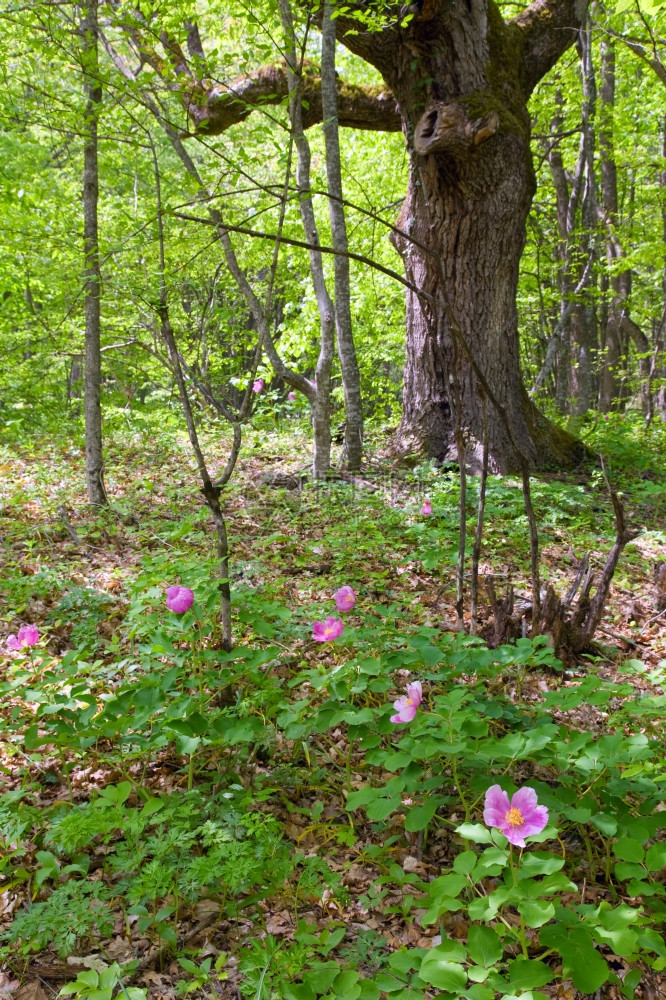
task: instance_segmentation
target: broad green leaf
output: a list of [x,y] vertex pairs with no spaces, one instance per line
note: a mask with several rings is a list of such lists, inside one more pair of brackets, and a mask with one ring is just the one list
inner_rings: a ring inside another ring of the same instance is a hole
[[455,832],[464,838],[480,844],[492,843],[491,833],[489,829],[481,824],[476,824],[464,823],[457,827]]
[[419,971],[419,977],[427,984],[455,993],[461,993],[467,985],[467,975],[463,966],[442,957],[437,953],[439,949],[435,948],[424,958]]
[[378,821],[384,819],[398,808],[401,804],[401,797],[394,797],[392,798],[378,798],[368,804],[366,808],[366,813],[369,819],[373,821]]
[[541,961],[516,959],[509,964],[509,980],[512,987],[518,990],[531,990],[544,985],[551,981],[555,976],[553,970],[545,963]]
[[438,797],[432,796],[425,804],[413,807],[408,811],[405,820],[405,829],[409,832],[417,832],[425,829],[435,814],[440,802]]
[[643,847],[639,842],[630,838],[623,838],[613,843],[613,852],[621,861],[639,863],[643,861],[645,853]]
[[529,899],[518,902],[518,910],[524,918],[527,925],[532,928],[540,928],[555,916],[555,908],[552,902],[540,899]]
[[666,865],[666,843],[654,843],[647,851],[645,857],[645,864],[650,872],[660,872]]
[[494,990],[490,987],[479,983],[475,983],[462,994],[468,1000],[493,1000],[494,994]]
[[374,981],[365,979],[360,982],[360,992],[358,995],[358,1000],[380,1000],[381,991]]
[[473,871],[476,864],[477,858],[476,854],[473,851],[467,850],[456,856],[453,862],[453,868],[454,872],[462,874],[469,874]]
[[590,932],[579,924],[567,926],[561,923],[547,925],[542,928],[539,938],[542,945],[553,948],[561,955],[564,975],[570,976],[576,988],[584,993],[593,993],[606,981],[609,975],[608,965],[595,948]]
[[502,956],[504,951],[502,943],[494,930],[488,926],[470,925],[468,933],[468,951],[471,959],[479,965],[487,968],[498,963]]

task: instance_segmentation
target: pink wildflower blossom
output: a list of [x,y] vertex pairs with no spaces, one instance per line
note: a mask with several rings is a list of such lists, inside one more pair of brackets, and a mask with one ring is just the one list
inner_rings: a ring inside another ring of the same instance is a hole
[[258,393],[262,391],[264,384],[262,379],[256,379],[253,384],[253,392]]
[[347,585],[344,585],[339,588],[333,596],[336,604],[337,610],[341,612],[350,610],[354,607],[356,598],[355,593],[351,586]]
[[313,626],[313,638],[317,641],[321,642],[334,640],[342,634],[344,626],[341,619],[331,617],[327,617],[325,622],[315,622]]
[[288,397],[287,397],[289,401],[294,401],[296,398],[295,392],[291,391],[288,393]]
[[172,586],[167,589],[167,594],[166,603],[169,610],[179,614],[188,610],[192,605],[194,601],[194,595],[192,590],[186,587]]
[[412,721],[416,715],[417,709],[422,700],[422,685],[420,681],[415,681],[407,685],[407,695],[395,701],[394,704],[397,714],[391,716],[390,721],[394,723],[406,723]]
[[430,499],[426,499],[421,508],[420,513],[423,515],[432,515],[432,507]]
[[526,846],[524,838],[541,832],[547,824],[549,816],[548,808],[537,804],[537,795],[534,789],[527,786],[518,790],[509,801],[509,795],[496,783],[488,789],[485,796],[484,821],[488,826],[498,828],[506,836],[510,843],[521,848]]
[[40,636],[37,627],[33,625],[28,625],[19,629],[18,635],[9,635],[6,643],[8,648],[12,650],[20,650],[25,647],[35,645],[39,640]]

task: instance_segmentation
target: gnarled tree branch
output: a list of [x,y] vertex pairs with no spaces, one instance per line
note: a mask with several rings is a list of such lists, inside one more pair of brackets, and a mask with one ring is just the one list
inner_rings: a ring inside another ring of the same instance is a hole
[[[188,97],[187,110],[198,134],[217,135],[245,119],[258,108],[282,103],[288,95],[287,67],[281,63],[266,66],[228,85],[216,85],[207,90],[199,87]],[[357,86],[338,81],[338,116],[340,126],[368,130],[398,132],[401,128],[401,122],[395,98],[386,88]],[[317,72],[310,68],[303,75],[302,112],[304,129],[322,121],[321,81]]]

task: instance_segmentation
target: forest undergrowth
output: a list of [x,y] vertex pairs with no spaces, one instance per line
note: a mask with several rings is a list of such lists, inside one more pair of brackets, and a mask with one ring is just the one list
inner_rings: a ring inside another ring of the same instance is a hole
[[[217,618],[219,595],[213,533],[185,440],[167,427],[130,414],[113,428],[107,452],[109,508],[95,512],[84,501],[82,448],[71,436],[31,447],[0,438],[3,567],[0,744],[1,994],[23,1000],[69,995],[81,1000],[240,997],[258,1000],[425,1000],[429,998],[572,1000],[576,995],[666,997],[666,883],[665,615],[655,567],[666,556],[665,431],[618,416],[587,427],[588,443],[607,454],[609,472],[632,524],[644,531],[624,552],[593,654],[565,669],[542,636],[495,648],[455,627],[459,484],[455,469],[392,469],[378,446],[357,480],[314,484],[306,478],[307,434],[295,421],[249,431],[235,479],[223,496],[231,543],[235,649],[224,653]],[[601,472],[583,469],[577,477],[533,480],[533,501],[539,524],[543,578],[566,590],[585,552],[600,564],[613,539],[613,515]],[[481,572],[529,603],[529,535],[519,480],[489,478]],[[226,462],[225,445],[210,428],[204,438],[213,465]],[[173,586],[194,597],[185,610],[168,610],[165,591]],[[477,484],[468,481],[469,526],[475,525]]]

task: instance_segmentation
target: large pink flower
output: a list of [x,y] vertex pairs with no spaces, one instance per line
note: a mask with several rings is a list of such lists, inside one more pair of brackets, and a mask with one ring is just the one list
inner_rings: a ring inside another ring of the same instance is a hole
[[28,625],[19,629],[18,635],[9,635],[7,639],[7,647],[12,650],[19,650],[25,647],[35,645],[39,640],[40,636],[37,627],[33,625]]
[[426,499],[423,504],[420,511],[421,515],[432,515],[432,507],[430,499]]
[[484,821],[488,826],[498,828],[506,836],[510,843],[522,848],[526,846],[524,838],[541,832],[547,824],[549,816],[548,808],[537,804],[537,795],[534,789],[527,786],[517,790],[510,801],[506,792],[501,789],[500,785],[496,784],[487,789],[484,806]]
[[331,617],[327,617],[324,623],[320,622],[315,622],[313,626],[313,638],[317,641],[321,642],[334,640],[342,634],[343,630],[343,624],[341,619]]
[[406,723],[412,721],[422,700],[422,685],[420,681],[416,681],[407,685],[407,695],[395,701],[394,704],[397,714],[391,716],[390,721],[394,723]]
[[182,613],[188,610],[192,605],[194,601],[194,595],[192,590],[186,587],[172,586],[167,589],[167,594],[166,603],[168,608],[175,613]]
[[356,598],[355,593],[351,586],[347,585],[343,585],[333,594],[337,609],[340,612],[350,610],[354,607]]
[[253,392],[258,393],[262,391],[264,384],[262,379],[256,379],[253,384]]

